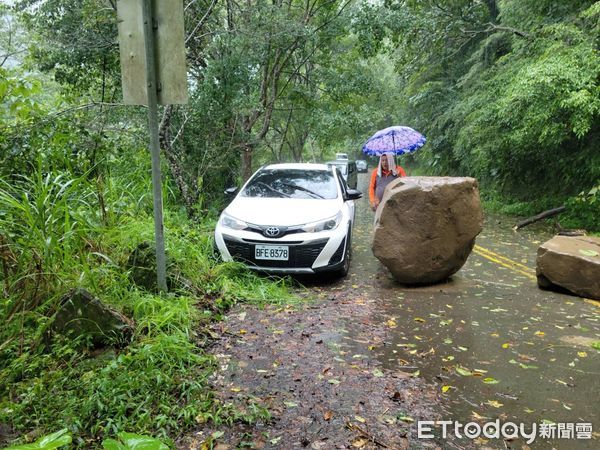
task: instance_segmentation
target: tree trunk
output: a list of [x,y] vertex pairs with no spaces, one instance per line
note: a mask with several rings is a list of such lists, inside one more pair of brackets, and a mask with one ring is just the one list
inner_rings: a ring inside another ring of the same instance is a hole
[[251,177],[253,173],[252,168],[252,156],[253,150],[250,144],[246,143],[243,147],[241,154],[241,170],[242,182],[244,183]]
[[489,11],[491,22],[496,23],[497,23],[497,19],[499,14],[499,9],[496,0],[485,0],[485,4],[487,5]]
[[165,108],[159,128],[159,141],[168,163],[170,171],[180,193],[189,218],[195,217],[196,211],[196,206],[199,194],[194,177],[188,177],[191,181],[186,180],[186,175],[184,165],[177,154],[173,147],[170,132],[171,119],[174,106],[170,105]]
[[557,208],[545,211],[541,213],[526,219],[520,222],[513,227],[513,230],[518,230],[530,224],[538,221],[561,213],[567,210],[564,205]]

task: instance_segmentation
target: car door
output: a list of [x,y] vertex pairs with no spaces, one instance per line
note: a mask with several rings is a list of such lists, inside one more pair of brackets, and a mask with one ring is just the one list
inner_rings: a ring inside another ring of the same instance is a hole
[[346,200],[348,187],[346,181],[342,175],[339,169],[336,168],[337,179],[340,186],[341,191],[344,203],[344,205],[348,208],[349,214],[350,219],[353,226],[354,221],[355,211],[355,205],[353,200]]

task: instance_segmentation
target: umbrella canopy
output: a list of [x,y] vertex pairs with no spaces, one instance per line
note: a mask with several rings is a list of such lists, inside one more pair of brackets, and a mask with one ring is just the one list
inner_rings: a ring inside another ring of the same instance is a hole
[[399,155],[414,152],[425,144],[426,138],[420,133],[409,127],[403,126],[392,126],[378,131],[371,137],[367,141],[363,146],[362,150],[365,154],[377,156],[390,152],[394,154]]

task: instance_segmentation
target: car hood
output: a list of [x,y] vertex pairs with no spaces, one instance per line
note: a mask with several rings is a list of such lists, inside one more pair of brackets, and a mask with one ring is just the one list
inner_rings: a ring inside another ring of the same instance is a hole
[[341,210],[340,199],[301,199],[236,197],[230,205],[223,211],[236,218],[249,223],[259,225],[291,226],[304,224],[321,220],[334,216]]

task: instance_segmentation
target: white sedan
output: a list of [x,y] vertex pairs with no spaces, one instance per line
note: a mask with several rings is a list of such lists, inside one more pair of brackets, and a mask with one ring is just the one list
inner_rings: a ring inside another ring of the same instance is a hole
[[338,169],[322,164],[276,164],[263,167],[252,176],[221,215],[215,230],[215,244],[223,260],[228,261],[234,260],[243,262],[253,269],[269,272],[301,274],[332,271],[344,276],[348,273],[350,261],[352,229],[355,209],[354,201],[363,195],[358,191],[349,189]]

